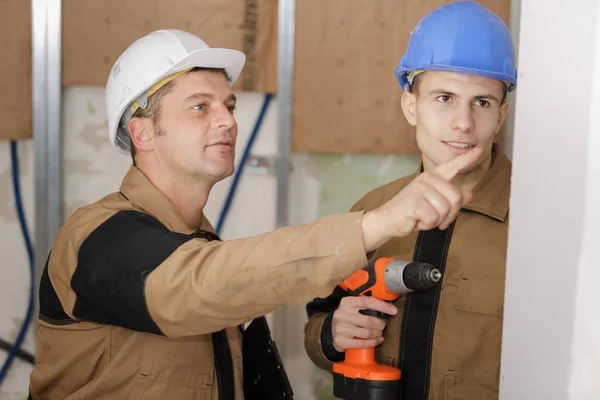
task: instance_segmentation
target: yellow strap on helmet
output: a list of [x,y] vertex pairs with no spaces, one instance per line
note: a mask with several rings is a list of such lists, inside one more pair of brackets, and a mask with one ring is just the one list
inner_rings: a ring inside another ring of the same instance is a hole
[[[147,94],[146,100],[161,88],[174,79],[185,72],[190,71],[188,69],[181,71],[177,72],[159,81],[147,90],[144,94]],[[131,111],[131,114],[135,113],[139,108],[146,108],[139,105],[138,101],[143,96],[140,96],[134,101],[130,107]]]

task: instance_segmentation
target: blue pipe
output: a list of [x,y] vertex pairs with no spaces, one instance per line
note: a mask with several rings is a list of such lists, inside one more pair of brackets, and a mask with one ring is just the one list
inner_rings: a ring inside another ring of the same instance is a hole
[[15,200],[18,216],[28,255],[30,267],[30,289],[29,302],[26,317],[22,325],[16,340],[10,351],[6,360],[0,372],[0,387],[11,366],[13,360],[17,352],[21,347],[30,324],[33,315],[35,279],[34,260],[34,252],[25,217],[20,188],[19,175],[18,155],[17,142],[13,140],[10,144],[12,168],[12,175]]
[[252,148],[261,126],[268,107],[273,95],[271,94],[266,94],[259,114],[245,148],[239,166],[236,170],[229,192],[220,214],[215,233],[220,234],[229,211],[241,176]]

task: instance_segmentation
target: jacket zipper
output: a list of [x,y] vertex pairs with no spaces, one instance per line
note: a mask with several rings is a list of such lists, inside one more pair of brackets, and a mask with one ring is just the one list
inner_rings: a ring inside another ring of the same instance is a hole
[[216,370],[216,375],[218,388],[219,400],[234,400],[235,396],[234,371],[232,358],[225,330],[212,333],[214,366]]

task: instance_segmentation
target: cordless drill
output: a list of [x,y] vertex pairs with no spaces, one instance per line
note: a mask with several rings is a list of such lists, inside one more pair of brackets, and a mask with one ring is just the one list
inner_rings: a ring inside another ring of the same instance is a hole
[[[353,296],[371,296],[384,301],[395,301],[401,294],[433,288],[442,278],[441,272],[433,265],[425,263],[399,260],[381,257],[376,260],[371,260],[367,266],[352,275],[342,282],[339,286]],[[334,386],[334,396],[345,400],[379,400],[398,399],[400,391],[401,371],[397,368],[376,363],[375,358],[375,347],[371,348],[349,349],[345,350],[345,361],[333,364]],[[384,318],[386,314],[373,310],[360,310],[362,314]]]

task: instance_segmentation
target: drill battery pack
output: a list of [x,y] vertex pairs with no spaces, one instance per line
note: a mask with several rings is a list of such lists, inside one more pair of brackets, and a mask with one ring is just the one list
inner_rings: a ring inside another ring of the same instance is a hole
[[344,374],[334,373],[334,396],[341,399],[379,400],[399,399],[400,393],[400,381],[384,381],[370,380],[358,378],[353,379],[345,377]]

